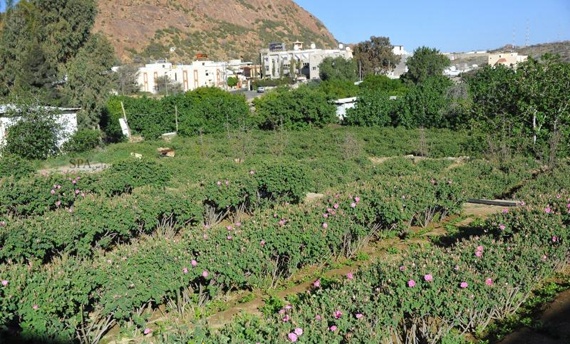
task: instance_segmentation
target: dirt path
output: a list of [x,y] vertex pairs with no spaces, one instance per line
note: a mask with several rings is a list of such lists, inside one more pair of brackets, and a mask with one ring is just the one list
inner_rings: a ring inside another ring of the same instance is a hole
[[59,167],[58,168],[42,169],[37,172],[42,175],[46,175],[54,173],[66,174],[81,173],[93,173],[102,171],[109,167],[109,165],[101,163],[94,163],[90,164],[87,164],[75,166],[72,165]]
[[558,295],[553,302],[547,305],[545,311],[538,317],[538,323],[542,325],[538,328],[530,328],[526,327],[519,329],[505,337],[505,338],[497,344],[566,344],[570,343],[570,290],[566,290]]

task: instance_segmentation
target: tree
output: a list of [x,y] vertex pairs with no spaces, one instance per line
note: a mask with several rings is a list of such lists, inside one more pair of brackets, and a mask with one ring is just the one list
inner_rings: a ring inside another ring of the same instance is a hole
[[424,46],[415,50],[413,54],[407,61],[408,70],[402,77],[403,80],[415,84],[419,84],[433,76],[439,76],[443,74],[443,70],[451,64],[450,60],[436,49],[434,48],[429,48]]
[[29,67],[23,64],[32,55],[36,42],[41,45],[41,41],[39,38],[39,31],[41,30],[40,21],[41,14],[37,8],[31,3],[27,1],[20,1],[13,9],[7,12],[0,38],[0,95],[6,96],[16,91],[16,85],[24,83],[17,78],[22,75],[22,71]]
[[394,69],[400,61],[400,56],[395,55],[393,52],[393,48],[388,37],[379,37],[371,36],[369,40],[359,43],[355,46],[353,55],[356,62],[362,73],[362,76],[384,74]]
[[97,7],[95,0],[29,0],[38,10],[41,15],[39,21],[41,29],[38,33],[39,39],[47,56],[49,61],[60,67],[64,66],[69,61],[73,59],[81,47],[86,44],[91,35],[91,30],[94,24],[97,11]]
[[308,85],[312,85],[325,94],[330,99],[337,99],[344,98],[353,97],[357,95],[359,90],[358,86],[354,84],[354,82],[346,80],[333,79],[333,80],[322,81],[316,80],[312,80]]
[[515,70],[500,64],[494,67],[486,66],[473,75],[465,77],[473,103],[472,110],[472,128],[485,134],[487,138],[487,142],[490,153],[502,158],[510,157],[510,152],[517,147],[522,147],[519,140],[522,130],[520,121],[517,117],[518,111],[517,105],[519,97]]
[[326,57],[319,65],[319,76],[321,80],[326,81],[334,80],[347,81],[355,81],[358,79],[356,62],[352,59],[346,59],[340,56],[338,57]]
[[230,77],[228,77],[227,82],[227,84],[228,86],[233,88],[233,87],[237,86],[238,82],[238,78],[234,76]]
[[41,46],[36,42],[30,42],[26,51],[22,52],[23,56],[22,63],[24,67],[17,72],[14,82],[14,93],[21,96],[34,95],[39,102],[55,105],[59,97],[59,93],[56,87],[57,81],[57,71],[55,67],[48,62]]
[[63,91],[66,103],[72,106],[82,107],[82,109],[78,115],[78,125],[83,129],[98,129],[98,124],[100,120],[101,114],[110,95],[116,83],[114,79],[115,76],[111,69],[115,62],[114,49],[106,38],[100,34],[95,34],[90,36],[89,40],[79,50],[73,60],[68,63],[67,72],[67,80],[65,83]]
[[256,114],[259,118],[261,129],[272,130],[279,128],[292,129],[304,129],[312,127],[322,127],[327,124],[337,122],[335,105],[330,103],[329,98],[322,92],[307,85],[303,85],[298,88],[293,90],[286,88],[280,88],[261,97],[254,99],[254,103],[256,110]]
[[343,122],[345,125],[376,127],[383,127],[392,125],[393,119],[399,107],[399,100],[390,99],[390,95],[382,90],[378,89],[364,89],[359,93],[355,107],[347,110],[347,115]]
[[384,75],[367,75],[359,86],[363,90],[375,90],[389,94],[391,96],[403,96],[408,90],[405,84],[399,79],[391,79]]
[[160,76],[156,78],[155,83],[155,90],[158,94],[163,95],[171,95],[181,93],[183,92],[182,84],[178,82],[171,79],[168,75],[163,75],[165,76]]
[[550,166],[555,164],[559,148],[565,147],[570,137],[570,97],[567,91],[570,87],[570,64],[561,61],[560,56],[546,54],[539,60],[531,58],[517,67],[516,76],[520,97],[518,103],[519,113],[522,118],[527,138],[532,138],[532,149],[539,158],[547,159]]
[[124,95],[129,95],[136,94],[140,89],[137,81],[138,77],[139,70],[137,66],[132,64],[127,64],[121,66],[117,68],[116,73],[116,79],[117,83],[115,87],[119,94]]
[[453,84],[452,80],[442,75],[437,76],[433,76],[423,81],[423,83],[411,87],[403,99],[402,108],[398,115],[396,124],[402,126],[409,128],[439,128],[448,126],[446,116],[449,105],[448,90]]
[[[251,120],[249,107],[243,94],[233,94],[215,87],[202,87],[179,96],[177,103],[185,104],[183,107],[179,106],[180,127],[179,134],[187,136],[196,135],[200,133],[219,133],[242,127],[250,127],[249,122]],[[173,108],[173,105],[166,105],[169,99],[177,99],[173,97],[166,97],[160,100],[165,108]]]

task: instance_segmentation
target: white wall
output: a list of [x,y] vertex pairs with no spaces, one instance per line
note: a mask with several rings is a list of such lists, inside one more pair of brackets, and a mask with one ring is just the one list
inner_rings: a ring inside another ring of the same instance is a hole
[[[68,109],[63,109],[61,114],[55,115],[55,119],[56,123],[62,127],[62,131],[60,133],[60,137],[57,143],[57,146],[60,147],[77,131],[77,115],[76,113],[77,109],[70,110]],[[20,119],[20,117],[1,117],[0,118],[0,148],[6,144],[6,138],[9,132],[9,127],[17,123]],[[5,115],[2,113],[0,113],[0,117],[1,116]]]
[[137,81],[142,92],[156,93],[155,84],[156,78],[161,77],[168,76],[170,80],[180,83],[184,92],[195,89],[199,87],[207,87],[211,86],[226,89],[227,81],[227,62],[203,61],[195,61],[189,65],[173,65],[169,62],[148,64],[140,68]]

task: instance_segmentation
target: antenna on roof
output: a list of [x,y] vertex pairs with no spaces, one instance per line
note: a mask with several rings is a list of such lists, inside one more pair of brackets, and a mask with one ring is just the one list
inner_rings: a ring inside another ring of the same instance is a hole
[[525,43],[525,47],[529,46],[530,27],[529,20],[527,17],[526,24],[526,32]]
[[516,28],[517,27],[513,26],[513,30],[512,45],[511,50],[512,52],[515,48],[516,44]]

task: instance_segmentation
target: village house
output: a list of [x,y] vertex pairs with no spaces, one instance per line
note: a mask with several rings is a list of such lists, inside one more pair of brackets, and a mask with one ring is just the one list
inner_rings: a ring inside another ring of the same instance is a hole
[[306,79],[319,79],[319,65],[325,58],[330,57],[334,58],[341,57],[348,59],[352,58],[353,54],[350,47],[345,48],[341,43],[337,49],[319,49],[312,43],[309,49],[304,49],[302,42],[297,41],[293,43],[293,50],[286,50],[284,43],[271,43],[268,48],[260,51],[261,60],[263,67],[263,73],[264,77],[272,79],[288,76],[292,74],[305,76]]

